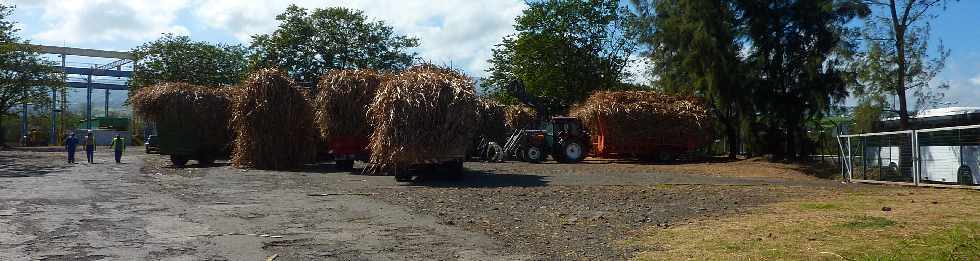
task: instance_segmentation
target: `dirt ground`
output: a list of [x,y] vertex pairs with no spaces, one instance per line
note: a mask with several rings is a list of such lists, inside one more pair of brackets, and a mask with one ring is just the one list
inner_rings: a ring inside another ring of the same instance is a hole
[[467,163],[468,174],[462,182],[396,183],[392,177],[355,175],[333,171],[329,164],[298,172],[245,171],[226,166],[173,169],[163,156],[142,154],[134,147],[121,164],[108,163],[112,156],[100,151],[98,164],[65,164],[63,154],[46,152],[0,151],[0,255],[15,260],[31,259],[52,260],[150,259],[157,260],[255,260],[275,256],[279,260],[459,260],[624,259],[643,249],[617,242],[647,226],[670,227],[696,220],[719,218],[749,211],[761,205],[801,196],[798,188],[837,189],[848,186],[835,181],[814,178],[799,170],[751,162],[666,165],[597,161],[580,164]]

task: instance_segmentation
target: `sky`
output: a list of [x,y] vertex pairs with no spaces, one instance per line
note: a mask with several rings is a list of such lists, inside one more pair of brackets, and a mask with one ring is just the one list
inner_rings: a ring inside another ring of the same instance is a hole
[[[363,10],[370,18],[383,21],[401,34],[419,38],[421,44],[416,50],[423,59],[439,64],[447,64],[461,69],[471,76],[485,76],[491,50],[504,36],[514,33],[513,22],[525,7],[524,0],[301,0],[285,1],[263,0],[0,0],[17,6],[13,17],[18,23],[22,37],[38,44],[125,51],[169,33],[189,36],[196,40],[214,42],[248,44],[251,35],[272,32],[278,24],[273,18],[291,4],[309,8],[339,6]],[[952,86],[946,95],[960,106],[980,106],[980,6],[980,0],[965,0],[951,3],[932,24],[933,45],[940,40],[952,53],[936,81],[947,82]],[[108,62],[103,60],[88,60],[70,57],[69,62],[81,65]]]

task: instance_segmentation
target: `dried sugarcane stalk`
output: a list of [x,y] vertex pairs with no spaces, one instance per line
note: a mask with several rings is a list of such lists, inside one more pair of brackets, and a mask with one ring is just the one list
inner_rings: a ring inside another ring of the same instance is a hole
[[370,144],[371,158],[374,168],[382,172],[436,158],[451,156],[463,156],[478,125],[476,109],[478,104],[473,81],[459,72],[427,64],[413,67],[393,76],[382,84],[369,110],[369,121],[373,128]]
[[679,133],[683,133],[692,137],[708,139],[711,135],[713,130],[712,125],[714,121],[711,113],[704,104],[702,99],[697,97],[690,97],[674,96],[652,91],[601,91],[593,93],[585,102],[572,107],[570,115],[579,118],[593,133],[597,133],[601,120],[605,128],[605,143],[613,145],[626,146],[633,142],[651,138],[673,137]]
[[281,71],[270,69],[263,69],[249,76],[242,86],[235,91],[232,106],[232,125],[237,139],[233,149],[232,162],[235,167],[280,170],[296,169],[315,160],[317,140],[316,128],[313,122],[313,114],[309,102],[300,87]]

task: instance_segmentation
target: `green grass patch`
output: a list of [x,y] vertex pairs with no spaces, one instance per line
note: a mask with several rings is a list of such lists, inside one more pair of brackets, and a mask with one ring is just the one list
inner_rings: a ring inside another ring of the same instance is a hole
[[813,210],[819,210],[836,209],[840,207],[836,205],[829,203],[804,203],[800,205],[800,208],[804,209]]
[[674,185],[672,184],[657,184],[656,183],[655,188],[660,189],[670,189],[674,187]]
[[860,216],[862,217],[857,217],[853,220],[849,222],[838,225],[843,228],[856,229],[881,228],[889,227],[896,224],[896,222],[892,220],[882,217],[864,216]]
[[914,236],[908,239],[904,239],[898,242],[890,249],[883,249],[862,255],[855,259],[860,260],[976,260],[980,255],[980,223],[963,223],[950,228],[927,234]]

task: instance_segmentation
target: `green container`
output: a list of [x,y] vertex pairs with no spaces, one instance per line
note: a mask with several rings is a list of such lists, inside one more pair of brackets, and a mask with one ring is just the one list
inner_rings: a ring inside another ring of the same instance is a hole
[[160,154],[171,156],[171,160],[175,166],[184,166],[188,160],[196,160],[203,165],[212,164],[217,158],[227,158],[228,154],[228,145],[227,141],[223,139],[213,140],[204,136],[205,130],[201,130],[198,126],[191,126],[182,122],[165,122],[157,123],[157,136]]

